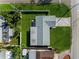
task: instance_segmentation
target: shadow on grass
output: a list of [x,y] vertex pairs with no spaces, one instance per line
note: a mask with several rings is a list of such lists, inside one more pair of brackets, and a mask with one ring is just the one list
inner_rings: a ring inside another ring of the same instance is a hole
[[20,45],[20,32],[17,38],[18,40],[18,45]]
[[25,32],[27,33],[27,45],[26,43],[27,47],[30,47],[30,31]]
[[35,11],[31,12],[33,11],[29,12],[25,12],[25,11],[21,13],[26,14],[43,14],[48,15],[49,11],[43,11],[45,12],[38,11],[40,12],[36,11],[38,12]]

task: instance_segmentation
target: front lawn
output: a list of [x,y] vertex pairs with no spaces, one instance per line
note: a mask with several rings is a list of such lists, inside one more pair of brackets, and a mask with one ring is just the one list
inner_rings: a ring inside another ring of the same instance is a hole
[[52,48],[56,48],[58,51],[63,51],[69,49],[71,45],[71,28],[69,27],[57,27],[55,28],[50,30],[50,44]]

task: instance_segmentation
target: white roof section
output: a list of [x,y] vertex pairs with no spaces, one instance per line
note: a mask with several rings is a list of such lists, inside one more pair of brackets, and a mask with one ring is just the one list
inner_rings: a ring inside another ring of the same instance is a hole
[[30,41],[31,45],[37,45],[37,27],[31,27],[30,29],[30,33],[31,35],[30,36],[31,40]]
[[45,22],[43,22],[43,45],[47,45],[45,46],[50,45],[50,29],[47,23]]
[[12,52],[7,50],[3,50],[5,49],[1,50],[0,51],[0,59],[12,59]]
[[23,49],[22,54],[24,56],[26,56],[27,53],[27,49]]
[[29,50],[29,59],[36,59],[36,51],[34,50]]
[[0,51],[0,59],[5,59],[5,51]]
[[8,32],[10,37],[12,37],[14,33],[14,30],[10,28],[9,27],[9,32]]
[[3,16],[0,16],[0,26],[2,26],[2,23],[5,22]]
[[0,26],[0,43],[2,43],[2,28]]
[[5,54],[6,52],[5,56],[6,54],[6,59],[12,59],[12,52],[10,51],[6,51]]

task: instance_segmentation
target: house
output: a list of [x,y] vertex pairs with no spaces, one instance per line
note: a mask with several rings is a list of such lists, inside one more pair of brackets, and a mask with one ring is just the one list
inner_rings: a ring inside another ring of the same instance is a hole
[[54,55],[54,54],[53,50],[36,50],[30,49],[32,50],[29,50],[28,54],[29,58],[27,59],[53,59]]
[[0,49],[0,59],[12,59],[12,52],[4,49]]
[[[54,28],[56,24],[56,17],[55,16],[36,16],[35,21],[34,21],[35,23],[33,23],[33,26],[30,28],[30,44],[31,46],[49,46],[50,45],[50,28]],[[33,22],[33,21],[32,21]],[[35,25],[34,25],[35,24]]]
[[5,21],[3,16],[0,16],[0,43],[6,43],[10,42],[10,38],[12,37],[14,32],[13,29],[10,28],[7,22],[8,21]]

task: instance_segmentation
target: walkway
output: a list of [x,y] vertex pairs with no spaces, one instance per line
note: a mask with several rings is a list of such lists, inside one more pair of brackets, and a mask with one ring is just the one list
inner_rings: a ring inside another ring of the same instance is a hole
[[56,24],[57,28],[59,26],[71,26],[71,22],[70,24],[71,20],[71,18],[70,17],[68,18],[56,18]]

